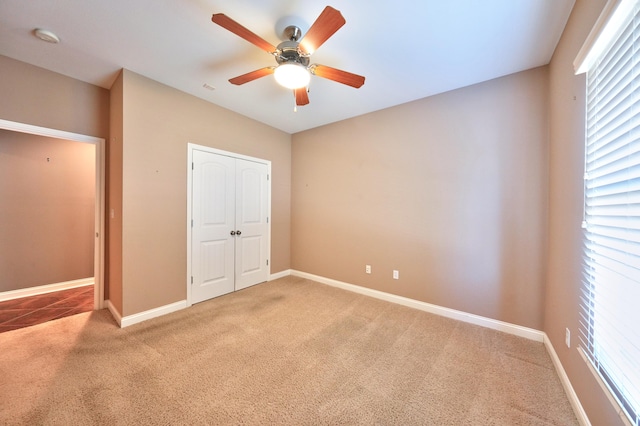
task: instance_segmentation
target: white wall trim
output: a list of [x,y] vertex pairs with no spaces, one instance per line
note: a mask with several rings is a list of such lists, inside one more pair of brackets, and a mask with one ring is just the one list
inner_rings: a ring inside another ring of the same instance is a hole
[[442,316],[500,331],[515,335],[539,342],[543,342],[544,333],[538,330],[533,329],[484,317],[432,304],[363,287],[303,272],[292,270],[291,275],[315,281],[324,284],[394,303]]
[[292,273],[291,269],[286,270],[282,271],[270,275],[268,281],[272,281],[281,278],[286,277],[292,275]]
[[17,122],[0,119],[0,128],[18,132],[38,135],[67,140],[90,143],[97,143],[104,142],[104,139],[91,136],[53,129]]
[[592,426],[585,411],[579,400],[579,399],[573,387],[551,342],[546,333],[544,333],[544,344],[562,384],[566,394],[580,425],[585,426]]
[[95,282],[93,277],[80,279],[75,280],[27,288],[8,291],[4,292],[0,292],[0,302],[20,298],[44,294],[74,288],[85,286],[93,286]]
[[109,311],[120,327],[122,327],[122,317],[110,300],[105,300],[105,306]]
[[96,290],[94,293],[94,309],[97,310],[103,308],[104,290],[104,258],[105,236],[105,188],[106,148],[105,139],[92,136],[75,133],[32,125],[26,123],[16,122],[0,119],[0,129],[54,138],[93,144],[95,147],[96,175],[95,182],[96,187],[95,202],[95,229],[96,237],[94,241],[94,283]]
[[574,412],[581,426],[592,426],[553,347],[546,333],[541,331],[476,315],[439,306],[351,284],[295,270],[289,270],[277,274],[279,278],[285,276],[288,271],[290,275],[311,280],[317,282],[401,305],[438,315],[507,333],[543,343],[550,357]]
[[[289,276],[295,276],[371,297],[453,319],[496,330],[543,343],[550,357],[574,412],[581,426],[592,426],[581,404],[549,338],[544,332],[521,326],[431,304],[331,279],[316,275],[289,269],[270,275],[269,281]],[[129,316],[123,318],[108,299],[105,304],[121,328],[129,326],[150,319],[168,314],[189,307],[186,300],[167,305]]]
[[187,300],[177,302],[156,308],[120,318],[120,321],[116,318],[121,328],[124,328],[150,319],[166,315],[187,308]]

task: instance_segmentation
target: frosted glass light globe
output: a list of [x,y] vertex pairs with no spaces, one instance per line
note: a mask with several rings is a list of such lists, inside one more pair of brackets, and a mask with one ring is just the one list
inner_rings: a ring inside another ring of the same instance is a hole
[[277,82],[284,87],[291,89],[296,89],[305,87],[309,84],[310,78],[310,73],[305,67],[299,64],[289,63],[279,65],[275,70],[274,75]]

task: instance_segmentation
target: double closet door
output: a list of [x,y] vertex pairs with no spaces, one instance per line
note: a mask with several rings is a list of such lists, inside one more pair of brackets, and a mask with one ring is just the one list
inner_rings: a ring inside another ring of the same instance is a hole
[[191,302],[196,303],[266,281],[269,274],[268,258],[269,172],[269,164],[195,149],[192,152],[191,205]]

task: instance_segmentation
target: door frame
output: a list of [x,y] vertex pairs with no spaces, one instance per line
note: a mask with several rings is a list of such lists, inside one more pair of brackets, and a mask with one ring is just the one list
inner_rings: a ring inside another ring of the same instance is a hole
[[96,237],[94,240],[94,310],[98,310],[104,308],[104,244],[105,212],[104,208],[105,204],[105,139],[91,136],[42,127],[23,123],[0,119],[0,129],[35,135],[92,144],[95,148],[95,195],[95,221],[94,219]]
[[272,190],[271,179],[271,161],[263,159],[235,153],[192,143],[187,143],[187,162],[186,166],[187,174],[187,209],[186,226],[187,242],[186,271],[187,269],[186,279],[187,293],[186,306],[189,307],[193,305],[192,298],[192,251],[191,247],[192,241],[192,229],[191,225],[192,215],[192,191],[193,187],[192,176],[193,151],[197,150],[229,157],[251,161],[267,165],[267,171],[269,178],[267,192],[267,214],[269,219],[267,229],[267,257],[269,261],[267,268],[267,274],[269,278],[271,274],[271,195]]

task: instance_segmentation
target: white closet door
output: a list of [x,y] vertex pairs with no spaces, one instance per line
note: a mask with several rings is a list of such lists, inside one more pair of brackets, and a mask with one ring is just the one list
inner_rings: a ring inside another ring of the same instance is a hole
[[192,155],[192,181],[191,273],[192,277],[191,292],[191,303],[196,303],[263,282],[268,280],[269,216],[269,168],[267,164],[194,149]]
[[236,264],[235,273],[235,289],[239,290],[268,280],[268,262],[268,168],[266,164],[236,159],[236,209],[235,222],[236,226],[235,259]]
[[234,230],[235,212],[235,159],[202,151],[193,150],[192,205],[192,275],[193,279],[192,290],[192,303],[196,303],[234,291],[234,248],[235,238],[229,231]]

